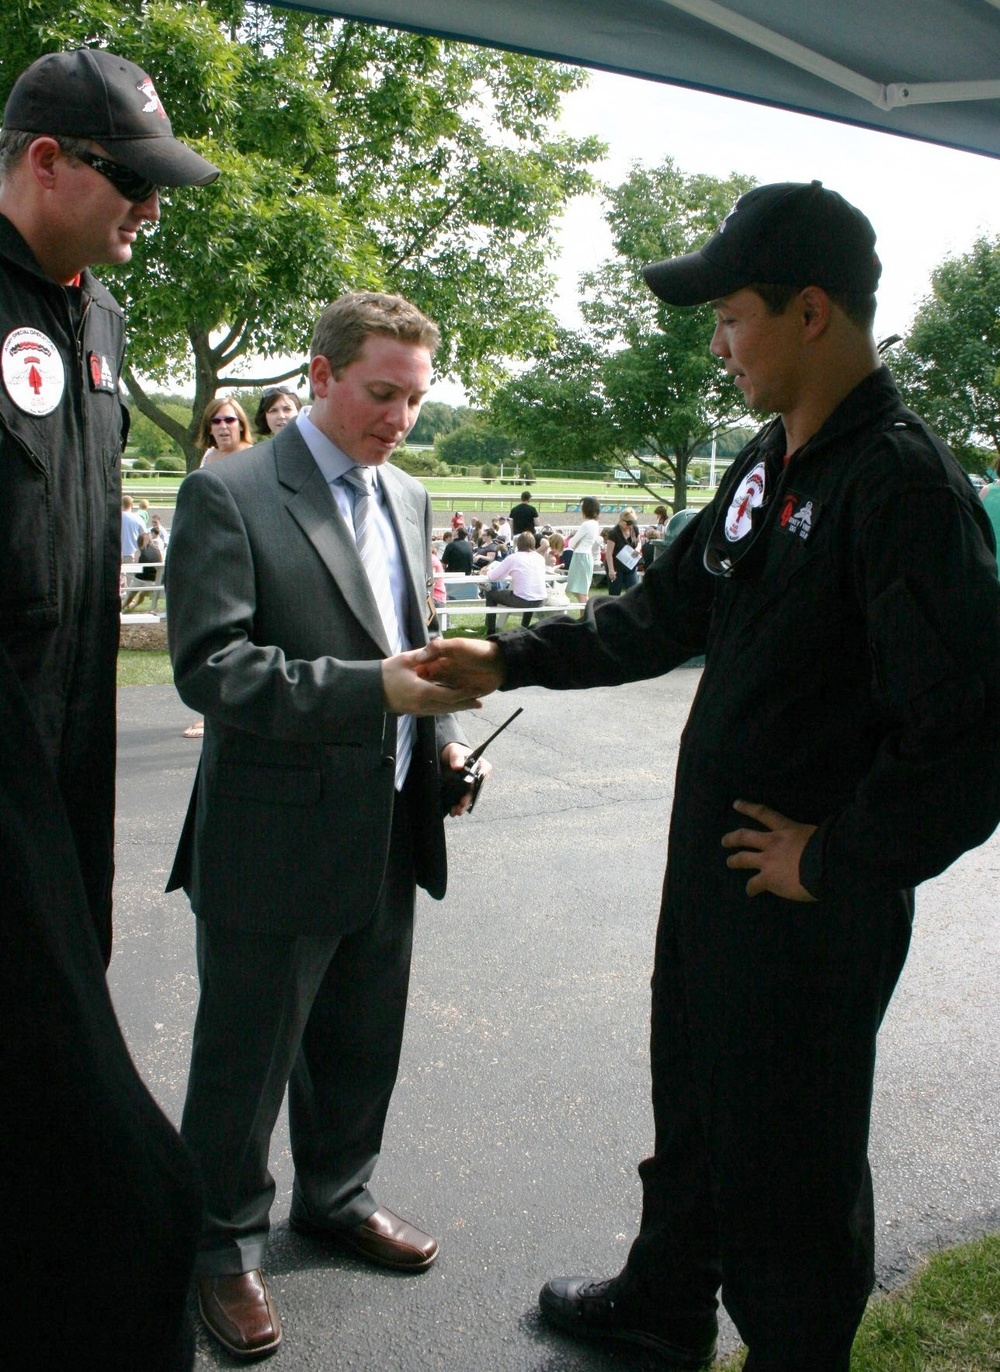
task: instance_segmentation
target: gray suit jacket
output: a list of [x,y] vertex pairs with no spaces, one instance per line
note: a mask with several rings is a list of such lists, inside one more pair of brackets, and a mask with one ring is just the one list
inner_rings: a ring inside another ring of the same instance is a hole
[[[388,852],[394,789],[395,717],[384,712],[380,663],[390,650],[362,562],[328,485],[293,423],[272,438],[193,473],[182,483],[172,528],[166,572],[169,641],[177,688],[185,702],[206,717],[202,759],[168,889],[184,886],[199,917],[234,929],[290,935],[347,932],[367,921],[379,891]],[[415,878],[438,899],[447,884],[444,833],[439,811],[439,751],[447,741],[465,742],[454,716],[419,720],[408,788],[413,793]],[[383,465],[379,478],[411,581],[409,636],[414,645],[428,641],[430,500],[421,485],[392,465]]]

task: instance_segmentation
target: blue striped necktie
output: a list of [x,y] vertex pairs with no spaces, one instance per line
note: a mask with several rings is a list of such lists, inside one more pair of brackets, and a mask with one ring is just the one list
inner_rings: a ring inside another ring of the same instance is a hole
[[[389,578],[385,550],[379,533],[372,471],[368,468],[355,465],[344,472],[342,480],[354,491],[354,529],[357,548],[374,596],[392,654],[401,653],[404,647]],[[413,743],[414,722],[411,716],[400,716],[397,725],[396,769],[395,780],[396,789],[401,790],[408,770]]]

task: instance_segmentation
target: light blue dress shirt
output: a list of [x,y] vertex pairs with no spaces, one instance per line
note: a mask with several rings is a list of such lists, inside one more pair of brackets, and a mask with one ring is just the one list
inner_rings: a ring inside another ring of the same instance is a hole
[[[350,531],[354,534],[354,506],[355,494],[350,486],[342,480],[343,475],[356,464],[310,421],[307,415],[300,413],[296,420],[300,432],[329,486],[334,499]],[[373,470],[377,513],[377,530],[385,551],[389,581],[404,649],[408,650],[413,646],[407,631],[410,595],[405,567],[395,528],[386,506],[376,466]]]
[[[355,534],[354,517],[355,491],[342,478],[349,469],[357,465],[314,425],[305,413],[300,412],[296,420],[301,435],[328,484],[339,511],[351,533]],[[385,503],[377,468],[374,468],[374,491],[376,502],[376,527],[385,552],[390,588],[395,608],[403,650],[413,647],[407,630],[410,594],[403,559],[394,525]],[[396,789],[402,790],[415,737],[415,716],[401,714],[398,718],[397,738],[398,757],[406,759],[397,772]]]

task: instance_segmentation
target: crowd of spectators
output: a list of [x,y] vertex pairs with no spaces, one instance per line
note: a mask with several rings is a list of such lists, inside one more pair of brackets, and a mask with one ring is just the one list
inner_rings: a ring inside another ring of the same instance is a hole
[[[528,552],[539,561],[530,564],[560,578],[566,573],[565,591],[579,603],[588,600],[595,577],[613,594],[619,594],[637,581],[652,563],[657,546],[663,542],[669,512],[661,505],[653,512],[657,521],[641,531],[635,510],[625,508],[612,526],[600,525],[601,505],[595,497],[585,497],[581,503],[582,522],[576,527],[557,528],[547,522],[539,526],[540,517],[526,490],[508,516],[497,514],[487,520],[476,518],[468,522],[462,511],[454,511],[449,526],[434,533],[435,580],[433,598],[442,605],[449,599],[468,599],[466,587],[453,579],[456,574],[477,579],[488,601],[499,588],[538,605],[545,601],[534,594],[536,588],[517,587],[524,575],[522,564]],[[531,538],[531,549],[520,544],[523,534]],[[445,573],[452,575],[450,584],[442,579]],[[524,623],[530,622],[530,613],[525,614]]]
[[[503,604],[498,595],[514,595],[517,608],[534,608],[546,601],[546,591],[535,586],[539,566],[551,581],[554,572],[571,600],[586,602],[596,577],[613,596],[635,583],[652,562],[656,545],[663,540],[669,513],[663,505],[654,510],[655,522],[641,531],[634,509],[623,509],[614,525],[600,525],[601,504],[592,496],[581,500],[582,521],[576,526],[556,527],[542,520],[527,490],[507,515],[467,519],[459,509],[452,514],[449,527],[435,532],[432,550],[432,601],[442,607],[448,599],[485,598],[492,604]],[[200,435],[217,439],[206,454],[204,461],[251,446],[250,439],[275,432],[294,417],[303,406],[293,390],[282,386],[265,391],[252,424],[232,397],[219,397],[205,408]],[[122,563],[148,565],[134,577],[150,583],[162,579],[158,565],[165,561],[168,531],[158,516],[150,511],[148,500],[135,501],[128,494],[122,497]],[[134,610],[149,592],[137,586],[127,586],[122,572],[122,610]],[[470,578],[469,589],[453,580],[455,573]],[[639,560],[627,567],[620,556],[624,548],[627,562],[637,552]],[[531,549],[521,544],[523,534],[531,538]],[[526,583],[525,565],[533,570]],[[524,613],[523,624],[530,622],[530,613]]]
[[[462,511],[454,511],[449,526],[435,532],[432,550],[433,601],[442,606],[450,596],[445,574],[460,574],[503,589],[510,589],[518,552],[526,552],[518,542],[522,533],[532,536],[532,551],[548,573],[566,574],[565,590],[579,602],[587,601],[595,575],[613,595],[630,585],[651,565],[655,545],[663,539],[667,512],[661,505],[655,512],[657,521],[641,532],[634,509],[623,510],[614,526],[599,524],[601,506],[595,497],[585,497],[581,503],[582,521],[578,526],[555,527],[547,522],[538,527],[539,516],[526,491],[507,517],[501,513],[488,518],[472,518],[467,525]],[[160,579],[155,564],[164,562],[169,533],[159,516],[151,512],[148,501],[122,496],[122,562],[152,564],[141,576],[150,582]],[[251,446],[242,433],[254,434],[240,407],[230,398],[221,398],[209,404],[203,417],[202,432],[222,429],[221,444],[227,452]],[[262,437],[264,425],[273,433],[297,414],[302,404],[289,388],[277,387],[265,393],[252,426]],[[123,610],[134,609],[145,593],[136,588],[125,588],[123,573],[122,595]],[[638,551],[639,561],[631,568],[624,567],[618,556],[622,548]],[[452,581],[451,598],[466,598],[456,588]],[[614,571],[607,573],[610,558]]]

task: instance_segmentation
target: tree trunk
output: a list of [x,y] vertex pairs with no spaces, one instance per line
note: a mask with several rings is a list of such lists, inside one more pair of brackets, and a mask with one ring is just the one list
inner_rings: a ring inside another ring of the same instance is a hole
[[179,446],[184,454],[188,471],[198,464],[200,454],[196,456],[196,450],[191,429],[184,426],[158,407],[143,390],[130,366],[126,364],[123,370],[122,377],[125,382],[129,400],[137,409],[154,423],[173,441]]
[[674,513],[687,507],[687,478],[689,454],[675,451],[674,461],[675,479]]

